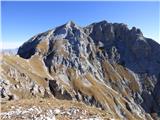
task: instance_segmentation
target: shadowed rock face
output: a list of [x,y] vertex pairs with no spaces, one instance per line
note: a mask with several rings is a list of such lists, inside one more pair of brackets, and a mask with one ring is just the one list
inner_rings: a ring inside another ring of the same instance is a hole
[[[113,54],[112,48],[114,47],[120,56],[118,60],[120,60],[117,62],[124,62],[126,67],[130,69],[136,73],[147,73],[147,72],[151,74],[158,75],[159,73],[159,68],[158,68],[160,64],[157,62],[160,57],[160,45],[154,41],[150,39],[144,37],[142,33],[138,28],[137,30],[134,26],[130,31],[125,24],[114,24],[108,23],[105,21],[99,23],[95,23],[86,27],[85,30],[88,35],[92,38],[95,43],[101,42],[104,44],[104,48],[107,53],[108,53],[110,59],[114,53]],[[154,71],[153,69],[154,67]]]
[[[92,24],[82,28],[71,21],[59,27],[37,35],[33,37],[19,48],[18,53],[19,57],[15,56],[17,61],[21,60],[22,63],[29,66],[24,67],[20,64],[17,65],[21,67],[14,66],[16,73],[12,72],[11,68],[13,63],[12,57],[5,56],[3,62],[3,69],[9,71],[4,73],[2,78],[3,82],[19,77],[19,81],[23,83],[23,81],[19,75],[23,70],[27,80],[34,84],[33,90],[29,87],[26,89],[31,89],[31,95],[43,97],[48,96],[48,97],[53,96],[59,99],[75,100],[82,101],[87,104],[102,108],[111,112],[116,119],[153,119],[147,113],[152,114],[154,118],[157,118],[160,108],[160,100],[159,102],[160,95],[159,86],[160,76],[159,78],[160,70],[160,45],[151,39],[145,38],[140,30],[134,27],[132,29],[128,29],[126,24],[110,23],[104,21]],[[10,95],[16,96],[13,92],[9,93],[14,89],[19,90],[19,88],[14,88],[11,83],[7,85],[4,82],[2,86],[11,86],[1,92],[4,98]],[[37,85],[35,81],[35,75],[37,80],[43,83]],[[32,68],[28,72],[24,71],[26,67]],[[27,88],[22,86],[21,89],[25,89]],[[39,71],[45,71],[40,73]],[[8,75],[12,73],[14,75]]]
[[49,87],[51,92],[56,98],[64,100],[64,99],[71,100],[72,100],[72,98],[68,92],[64,91],[62,93],[62,89],[59,89],[59,87],[55,80],[49,80]]

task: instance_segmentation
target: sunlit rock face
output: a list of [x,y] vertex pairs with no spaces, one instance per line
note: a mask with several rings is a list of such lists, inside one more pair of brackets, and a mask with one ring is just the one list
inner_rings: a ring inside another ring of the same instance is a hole
[[[160,45],[151,39],[144,37],[140,29],[133,27],[132,29],[128,29],[127,25],[120,23],[108,23],[107,21],[103,21],[89,25],[85,27],[81,27],[77,25],[72,20],[63,25],[36,35],[19,47],[17,56],[9,55],[3,55],[2,63],[1,83],[2,81],[1,94],[1,98],[4,100],[29,98],[27,97],[54,97],[59,99],[63,99],[77,101],[81,101],[91,106],[95,106],[104,110],[110,111],[110,112],[115,119],[126,119],[131,120],[140,119],[144,120],[145,119],[151,120],[152,118],[157,119],[160,108],[160,52]],[[25,91],[25,96],[23,96]]]

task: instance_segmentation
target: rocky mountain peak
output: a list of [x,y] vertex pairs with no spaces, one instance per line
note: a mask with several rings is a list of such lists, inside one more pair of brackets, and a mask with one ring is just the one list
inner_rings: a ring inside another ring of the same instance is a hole
[[53,33],[55,34],[53,34],[54,38],[58,39],[62,39],[70,37],[74,38],[72,37],[76,36],[75,37],[80,35],[82,33],[83,29],[72,21],[68,21],[67,23],[61,26],[55,28]]
[[77,26],[71,19],[70,21],[69,21],[65,24],[67,28],[68,27],[72,27],[70,28]]
[[[157,117],[160,109],[160,93],[159,89],[160,73],[160,45],[153,40],[145,37],[140,30],[135,27],[129,29],[126,24],[120,23],[110,23],[106,21],[103,21],[89,25],[85,27],[81,27],[70,21],[65,24],[37,35],[33,37],[22,45],[19,49],[17,54],[21,57],[4,56],[3,69],[7,70],[3,75],[3,79],[7,79],[7,81],[11,81],[18,80],[23,86],[16,85],[18,86],[11,85],[11,88],[16,90],[21,89],[27,89],[29,95],[37,96],[39,94],[43,97],[53,95],[55,98],[62,99],[82,101],[88,105],[92,105],[111,112],[112,115],[119,119],[140,119],[153,120],[150,116],[152,114]],[[10,99],[18,96],[14,93],[6,92],[11,90],[4,80],[2,82],[5,90],[2,91],[3,98]],[[26,81],[30,86],[26,87]]]

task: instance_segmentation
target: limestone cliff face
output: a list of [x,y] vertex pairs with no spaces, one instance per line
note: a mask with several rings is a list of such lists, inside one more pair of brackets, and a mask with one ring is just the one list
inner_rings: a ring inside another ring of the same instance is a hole
[[140,30],[134,27],[128,30],[127,25],[115,23],[113,24],[106,21],[95,23],[85,27],[80,27],[71,21],[56,28],[43,33],[36,35],[26,42],[19,48],[17,56],[9,55],[3,55],[1,64],[2,66],[1,81],[2,85],[1,90],[1,98],[4,100],[28,98],[28,96],[33,97],[55,97],[59,99],[63,99],[81,101],[89,105],[98,107],[104,110],[109,111],[115,119],[126,119],[130,120],[141,119],[158,119],[158,115],[160,108],[160,90],[159,92],[160,84],[160,45],[154,41],[148,38],[145,38]]

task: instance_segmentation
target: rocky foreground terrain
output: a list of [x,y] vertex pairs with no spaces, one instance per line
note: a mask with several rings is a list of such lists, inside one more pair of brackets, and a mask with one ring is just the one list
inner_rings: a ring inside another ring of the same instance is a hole
[[57,120],[55,119],[62,120],[86,120],[103,120],[101,119],[112,120],[113,118],[113,117],[110,112],[105,111],[101,111],[101,110],[94,107],[91,107],[87,106],[83,103],[73,101],[59,100],[53,98],[51,99],[27,99],[19,100],[8,102],[2,103],[2,106],[1,119],[7,120],[10,119],[22,120],[20,119],[29,120],[27,119],[41,120]]
[[160,45],[151,39],[144,37],[140,29],[135,28],[129,29],[126,24],[116,23],[108,23],[107,21],[103,21],[89,25],[85,27],[81,27],[70,21],[63,25],[36,35],[19,47],[17,55],[1,53],[1,59],[0,80],[1,84],[0,88],[1,94],[1,119],[42,119],[51,120],[58,119],[65,120],[69,119],[76,120],[80,119],[93,120],[158,120],[160,117]]

